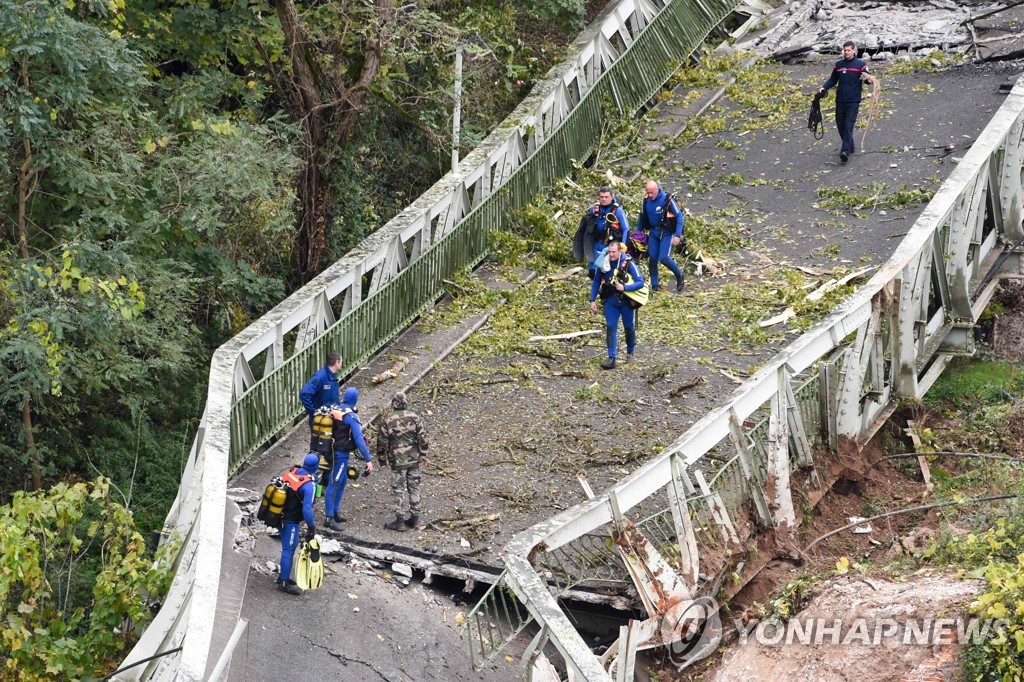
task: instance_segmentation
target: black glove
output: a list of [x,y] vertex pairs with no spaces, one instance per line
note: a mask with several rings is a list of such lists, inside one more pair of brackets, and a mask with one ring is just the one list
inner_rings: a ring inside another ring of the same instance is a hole
[[313,540],[316,534],[316,528],[313,526],[307,528],[305,539],[306,541]]

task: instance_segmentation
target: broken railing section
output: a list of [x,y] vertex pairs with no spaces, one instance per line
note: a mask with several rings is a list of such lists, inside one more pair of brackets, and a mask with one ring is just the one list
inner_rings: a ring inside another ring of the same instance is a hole
[[[1024,276],[1021,254],[1006,248],[1022,240],[1022,135],[1024,131],[1024,84],[1018,83],[969,151],[929,203],[888,262],[866,284],[817,325],[788,346],[660,454],[598,496],[518,534],[502,553],[508,569],[504,581],[536,620],[544,640],[561,654],[570,679],[596,681],[627,678],[637,650],[681,635],[653,625],[689,600],[715,595],[723,577],[748,548],[758,545],[760,554],[792,555],[799,552],[794,531],[797,518],[793,497],[798,491],[813,506],[844,467],[835,454],[854,455],[878,430],[903,398],[921,398],[953,356],[973,354],[973,327],[994,294],[1001,278]],[[636,590],[646,618],[632,621],[604,657],[595,656],[557,601],[568,585],[583,586],[591,580]],[[551,670],[536,639],[527,668],[532,680]],[[708,480],[704,472],[728,448],[736,452]],[[662,509],[635,522],[637,511]]]
[[[724,551],[740,553],[741,543],[751,535],[748,519],[753,517],[762,530],[777,530],[767,504],[766,477],[773,445],[768,442],[766,425],[773,420],[785,421],[789,444],[783,447],[786,459],[784,479],[789,480],[789,466],[816,481],[805,424],[811,424],[813,441],[827,440],[827,435],[816,432],[824,423],[820,417],[817,375],[801,383],[795,391],[790,387],[793,379],[788,371],[781,371],[779,380],[788,383],[772,414],[756,425],[744,430],[735,414],[731,415],[728,441],[723,443],[736,451],[709,480],[701,469],[688,467],[680,453],[671,457],[670,481],[664,488],[667,507],[635,522],[622,514],[614,492],[607,497],[612,521],[553,549],[542,550],[530,559],[555,599],[573,599],[570,590],[583,588],[634,594],[632,607],[642,609],[649,617],[624,625],[619,640],[607,649],[600,663],[628,680],[638,650],[668,645],[688,633],[666,626],[666,621],[700,595],[716,592],[714,584],[725,568]],[[508,585],[506,572],[470,613],[468,623],[472,663],[478,668],[492,661],[531,621],[507,605],[509,598],[515,598]],[[533,647],[524,662],[528,669],[527,679],[559,679],[540,676],[550,667],[539,647]],[[701,550],[708,565],[700,566]],[[809,404],[807,420],[801,407]],[[544,630],[544,641],[551,636]]]

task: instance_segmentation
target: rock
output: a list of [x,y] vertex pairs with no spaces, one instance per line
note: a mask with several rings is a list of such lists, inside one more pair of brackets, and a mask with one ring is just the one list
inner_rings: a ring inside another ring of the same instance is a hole
[[941,68],[942,64],[939,60],[935,59],[931,59],[930,62],[932,66],[936,68]]
[[392,563],[392,572],[399,575],[404,576],[411,578],[413,574],[412,569],[409,565],[403,563],[397,562]]
[[259,495],[255,492],[251,490],[243,488],[232,488],[227,490],[227,498],[239,504],[250,503],[259,500]]
[[820,9],[815,13],[814,18],[816,21],[823,22],[827,21],[829,15],[822,9]]
[[721,56],[725,56],[732,55],[735,51],[733,47],[723,42],[713,51],[713,54]]
[[411,582],[408,578],[400,577],[395,577],[394,582],[403,589],[409,586]]
[[885,61],[889,60],[892,56],[890,52],[881,51],[871,56],[871,61]]
[[343,551],[340,542],[335,539],[322,539],[320,542],[320,548],[321,554],[328,555],[332,555],[341,554]]

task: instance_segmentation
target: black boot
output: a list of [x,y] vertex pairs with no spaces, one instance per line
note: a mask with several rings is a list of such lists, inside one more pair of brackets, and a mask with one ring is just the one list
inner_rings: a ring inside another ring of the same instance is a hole
[[396,514],[396,519],[383,525],[386,529],[401,532],[405,532],[405,521],[402,515]]
[[277,580],[277,589],[292,595],[303,595],[303,590],[297,586],[296,582],[289,580]]
[[605,361],[601,363],[600,368],[607,370],[614,369],[616,366],[616,359],[612,357],[608,357]]
[[409,518],[405,522],[405,524],[408,529],[415,529],[419,528],[419,514],[411,514]]
[[676,283],[675,292],[679,293],[683,292],[684,288],[684,278],[682,274],[676,276]]

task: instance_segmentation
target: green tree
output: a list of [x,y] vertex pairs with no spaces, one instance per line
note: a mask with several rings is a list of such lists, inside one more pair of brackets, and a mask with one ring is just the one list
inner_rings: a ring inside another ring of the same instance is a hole
[[[220,97],[207,92],[204,105],[174,113],[159,108],[142,58],[130,46],[119,4],[0,1],[0,175],[13,192],[0,194],[10,245],[0,248],[0,407],[20,425],[6,430],[0,460],[26,465],[34,488],[41,486],[43,472],[83,470],[86,462],[70,460],[90,438],[90,419],[118,413],[132,424],[148,406],[164,402],[169,388],[202,375],[199,327],[208,331],[211,346],[281,297],[291,243],[293,158],[291,128],[275,118],[255,123],[245,109],[237,118],[220,112],[210,101]],[[193,88],[186,79],[167,78],[162,91]]]
[[55,680],[80,679],[106,672],[130,647],[135,627],[144,627],[150,618],[147,599],[162,597],[169,585],[170,562],[166,561],[173,543],[166,544],[157,562],[145,556],[144,542],[123,502],[114,499],[109,481],[102,478],[93,483],[59,484],[45,492],[15,494],[12,504],[0,508],[0,668],[5,678],[24,680]]

